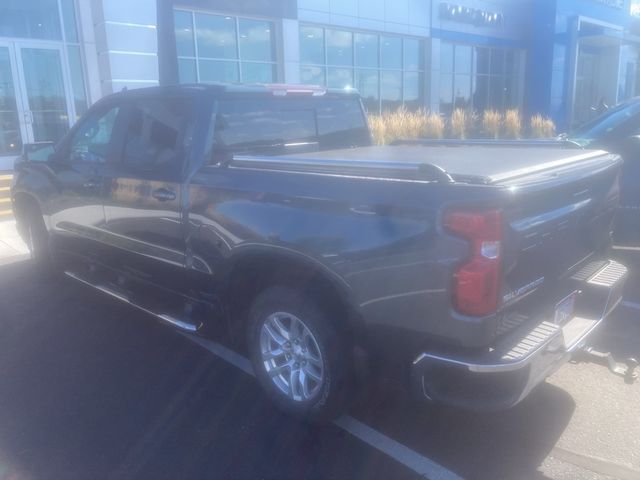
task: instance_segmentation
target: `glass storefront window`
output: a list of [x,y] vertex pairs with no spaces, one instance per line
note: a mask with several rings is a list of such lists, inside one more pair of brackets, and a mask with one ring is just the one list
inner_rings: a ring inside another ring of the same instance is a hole
[[[244,60],[248,60],[264,62],[269,62],[274,61],[272,27],[271,22],[245,19],[238,19],[239,30],[240,50],[240,57]],[[247,81],[243,76],[243,80]]]
[[274,48],[275,47],[273,22],[204,13],[175,9],[174,14],[179,79],[180,83],[217,82],[271,83],[276,79],[276,62]]
[[67,42],[78,43],[78,37],[76,19],[75,13],[74,0],[61,0],[62,13],[64,26],[65,38]]
[[416,39],[411,39],[405,38],[403,51],[404,55],[404,68],[408,70],[422,70],[422,57],[421,42]]
[[414,108],[418,108],[420,106],[419,103],[421,96],[420,74],[417,72],[405,72],[404,77],[403,90],[404,102]]
[[390,110],[394,110],[402,105],[402,73],[397,71],[381,71],[380,76],[380,86],[381,108],[382,111]]
[[241,65],[241,71],[243,82],[248,83],[269,83],[273,81],[274,76],[274,64],[262,63],[242,62]]
[[454,45],[452,44],[442,42],[440,49],[440,69],[441,73],[453,73]]
[[174,21],[176,41],[177,53],[178,57],[195,57],[195,51],[192,14],[188,12],[176,10],[174,13]]
[[196,60],[188,58],[178,58],[178,68],[179,78],[182,83],[197,83],[197,73]]
[[475,52],[476,50],[476,73],[481,74],[489,74],[490,68],[490,49],[482,47],[476,47]]
[[455,50],[455,59],[454,68],[456,74],[470,74],[472,66],[472,49],[470,46],[460,45],[456,45]]
[[74,102],[76,118],[77,121],[88,109],[87,98],[83,72],[80,47],[75,45],[68,45],[68,56],[72,87],[74,98]]
[[353,66],[353,36],[351,32],[336,30],[326,30],[326,40],[327,62],[328,65],[344,66]]
[[326,85],[325,76],[325,72],[324,68],[315,66],[305,66],[301,68],[301,83],[311,85]]
[[348,68],[339,68],[329,67],[327,70],[327,86],[331,88],[344,88],[353,87],[353,70]]
[[324,31],[322,28],[306,26],[301,26],[299,31],[300,33],[300,59],[302,63],[309,64],[314,64],[321,65],[325,64],[324,41]]
[[402,37],[397,37],[383,36],[380,43],[381,53],[381,65],[383,68],[396,69],[402,69]]
[[359,92],[363,102],[368,111],[378,111],[379,107],[379,80],[378,76],[379,74],[377,70],[367,69],[357,69],[356,72],[355,83],[355,87]]
[[355,65],[359,67],[364,67],[377,68],[379,64],[378,39],[377,35],[370,34],[356,33],[354,37],[355,39]]
[[195,16],[196,38],[199,57],[204,58],[229,59],[233,59],[237,58],[236,24],[234,17],[204,14],[197,13]]
[[14,85],[14,81],[11,69],[9,51],[7,47],[0,47],[0,155],[7,154],[16,154],[20,152],[22,143],[21,139],[17,106]]
[[234,83],[239,81],[238,62],[234,61],[211,60],[205,59],[200,59],[198,62],[200,81],[205,82],[230,82]]
[[479,112],[489,109],[501,110],[517,107],[521,104],[521,95],[519,88],[522,73],[518,67],[520,54],[517,50],[512,49],[485,47],[454,44],[442,42],[440,49],[441,53],[440,100],[440,111],[448,115],[455,108],[471,108]]
[[5,37],[16,37],[51,40],[62,40],[60,20],[57,0],[2,0],[0,3],[0,36]]
[[417,38],[376,34],[326,28],[302,24],[299,28],[300,34],[301,83],[318,84],[334,88],[354,87],[359,91],[366,109],[371,112],[393,109],[403,105],[414,110],[424,105],[423,42]]

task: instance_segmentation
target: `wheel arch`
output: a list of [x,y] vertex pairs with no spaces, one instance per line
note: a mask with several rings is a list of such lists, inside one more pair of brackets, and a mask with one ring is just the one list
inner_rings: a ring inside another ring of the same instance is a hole
[[346,329],[350,336],[362,327],[360,313],[349,286],[342,278],[328,267],[312,257],[288,250],[270,246],[258,246],[239,250],[229,259],[221,287],[222,298],[226,300],[232,332],[244,328],[249,306],[256,296],[270,286],[279,285],[301,290],[313,298],[321,308],[328,309],[340,330]]

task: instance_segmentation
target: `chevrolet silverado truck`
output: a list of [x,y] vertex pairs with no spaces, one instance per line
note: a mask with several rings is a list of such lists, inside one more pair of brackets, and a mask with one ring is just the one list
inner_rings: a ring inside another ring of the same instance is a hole
[[620,157],[601,151],[479,146],[456,147],[420,145],[373,146],[360,98],[354,92],[285,85],[258,86],[198,85],[142,89],[118,93],[98,101],[57,145],[31,145],[17,166],[11,195],[18,226],[40,271],[57,271],[131,305],[184,332],[228,340],[250,358],[258,381],[275,404],[292,415],[318,421],[336,415],[348,403],[363,367],[369,376],[392,372],[420,397],[439,404],[479,410],[506,408],[516,404],[582,346],[620,301],[627,268],[608,257],[613,219],[619,197]]

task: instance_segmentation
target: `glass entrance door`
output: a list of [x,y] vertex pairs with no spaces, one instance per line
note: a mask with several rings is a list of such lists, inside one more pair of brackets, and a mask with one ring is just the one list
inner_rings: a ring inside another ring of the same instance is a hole
[[69,129],[75,114],[72,95],[67,71],[63,67],[63,47],[32,42],[18,42],[0,42],[0,157],[20,155],[23,144],[44,141],[58,141]]
[[57,141],[68,131],[73,108],[68,81],[65,77],[62,60],[62,49],[58,47],[22,45],[17,45],[16,51],[18,67],[21,74],[24,108],[23,114],[28,142]]
[[19,111],[14,70],[15,71],[9,46],[5,44],[0,44],[0,156],[5,155],[15,155],[20,153],[22,145],[22,140],[23,134],[19,117]]

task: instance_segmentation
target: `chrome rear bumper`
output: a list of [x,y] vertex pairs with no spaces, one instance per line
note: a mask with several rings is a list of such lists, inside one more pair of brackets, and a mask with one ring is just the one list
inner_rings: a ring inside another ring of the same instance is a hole
[[627,267],[610,259],[603,267],[595,271],[584,268],[569,279],[580,296],[573,315],[564,325],[557,325],[552,315],[546,314],[506,335],[497,345],[480,352],[425,351],[417,355],[411,366],[412,388],[420,395],[436,402],[476,409],[495,409],[506,408],[519,402],[537,385],[569,359],[572,353],[584,345],[591,334],[606,318],[622,300],[622,292],[627,275]]

